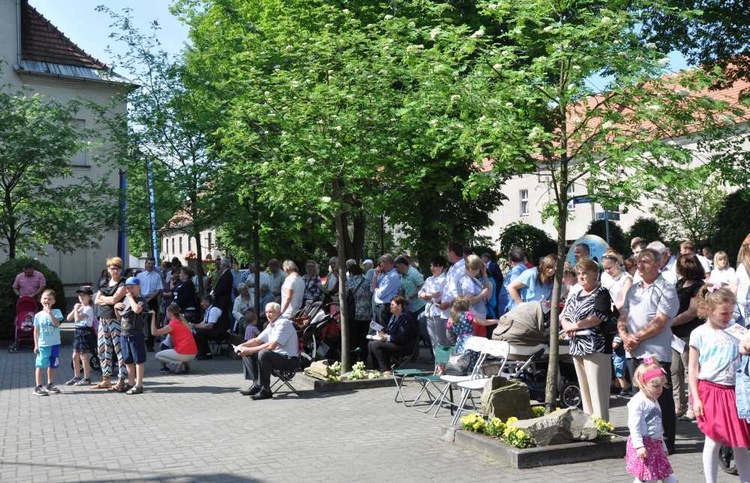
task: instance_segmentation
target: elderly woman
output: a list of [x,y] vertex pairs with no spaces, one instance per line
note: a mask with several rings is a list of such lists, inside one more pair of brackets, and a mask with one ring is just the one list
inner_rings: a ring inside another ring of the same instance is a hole
[[245,323],[245,313],[249,310],[254,310],[254,300],[246,284],[241,283],[237,286],[238,294],[234,301],[232,313],[234,319],[233,332],[240,334],[243,332],[243,327]]
[[369,324],[372,318],[372,295],[368,281],[365,277],[362,270],[359,265],[355,264],[350,267],[350,276],[346,279],[347,301],[347,314],[349,317],[349,326],[350,350],[358,350],[357,358],[364,363],[367,359],[367,350],[368,342],[366,337],[369,330]]
[[688,405],[687,394],[688,390],[685,379],[689,362],[689,343],[690,335],[694,329],[703,324],[703,320],[698,317],[697,308],[697,301],[692,302],[705,283],[705,271],[700,261],[695,254],[685,254],[678,257],[675,265],[677,274],[680,278],[675,286],[679,302],[679,309],[671,325],[673,335],[685,342],[685,350],[681,353],[673,348],[672,352],[671,373],[672,388],[677,417],[685,416],[689,420],[695,419],[691,409]]
[[303,305],[304,306],[309,302],[315,302],[323,299],[322,286],[321,277],[320,279],[318,264],[312,260],[308,260],[305,265],[306,274],[303,277],[304,286]]
[[106,284],[100,288],[96,298],[97,317],[99,321],[98,338],[97,347],[102,370],[102,381],[91,388],[94,389],[109,389],[113,387],[111,383],[112,369],[112,353],[114,352],[118,361],[118,382],[115,388],[120,390],[124,387],[127,374],[121,348],[121,327],[115,315],[114,306],[124,299],[126,292],[122,275],[123,261],[118,257],[111,257],[106,260],[110,278]]
[[395,358],[411,355],[419,335],[419,329],[417,323],[412,318],[407,309],[407,303],[403,296],[397,295],[390,302],[391,317],[385,330],[373,335],[368,347],[372,360],[373,366],[387,376],[393,376],[391,370]]
[[508,305],[508,310],[524,302],[538,301],[543,302],[543,307],[549,307],[557,261],[557,256],[552,254],[546,256],[540,261],[539,266],[525,270],[521,275],[507,287],[510,298]]
[[283,283],[281,291],[281,315],[286,318],[291,318],[302,306],[303,297],[305,288],[302,278],[299,274],[297,265],[292,260],[285,260],[282,265],[286,277]]
[[609,291],[599,284],[599,267],[592,259],[581,259],[576,265],[580,290],[569,297],[561,315],[562,330],[571,338],[569,352],[573,358],[575,369],[581,392],[584,412],[609,422],[609,395],[612,376],[611,363],[612,340],[604,336],[603,323],[612,316],[612,304]]

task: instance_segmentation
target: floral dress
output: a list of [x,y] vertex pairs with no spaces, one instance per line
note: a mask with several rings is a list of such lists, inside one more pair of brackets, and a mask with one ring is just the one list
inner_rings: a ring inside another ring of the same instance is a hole
[[[447,326],[456,336],[455,353],[460,355],[466,351],[465,346],[468,339],[474,336],[474,315],[470,312],[465,312],[461,314],[457,323],[453,323],[452,319],[448,320]],[[473,367],[478,357],[478,353],[472,351],[470,367]]]

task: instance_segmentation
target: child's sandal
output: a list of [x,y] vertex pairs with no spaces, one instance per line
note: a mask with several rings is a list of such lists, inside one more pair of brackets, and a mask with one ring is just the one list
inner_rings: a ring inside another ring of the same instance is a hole
[[108,381],[102,381],[97,384],[90,386],[90,389],[96,389],[94,390],[103,389],[110,390],[112,387],[111,383]]

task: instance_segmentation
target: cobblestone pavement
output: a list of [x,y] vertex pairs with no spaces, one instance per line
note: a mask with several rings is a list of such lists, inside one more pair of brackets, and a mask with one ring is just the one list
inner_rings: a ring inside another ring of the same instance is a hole
[[[0,482],[31,481],[176,481],[180,482],[235,481],[481,481],[630,482],[621,459],[517,471],[440,441],[440,430],[451,421],[447,410],[436,419],[393,402],[394,387],[329,394],[302,392],[302,396],[282,395],[272,400],[254,401],[237,393],[238,388],[245,387],[239,360],[196,361],[191,375],[163,375],[149,353],[144,394],[132,396],[61,386],[62,394],[45,397],[32,396],[34,356],[28,349],[13,355],[0,346],[0,418],[3,422],[0,449]],[[678,453],[670,459],[681,482],[703,482],[700,453],[702,442],[694,424],[679,422]],[[56,377],[58,384],[72,376],[69,347],[62,347],[64,361]],[[624,402],[613,400],[613,423],[624,427],[626,418]],[[722,473],[720,482],[738,481]]]

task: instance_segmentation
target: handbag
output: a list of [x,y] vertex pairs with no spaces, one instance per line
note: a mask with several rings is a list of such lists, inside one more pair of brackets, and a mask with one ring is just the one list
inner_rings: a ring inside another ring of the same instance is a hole
[[443,374],[447,375],[462,376],[469,375],[471,360],[471,355],[470,351],[465,351],[463,354],[451,353],[448,362],[445,366]]

